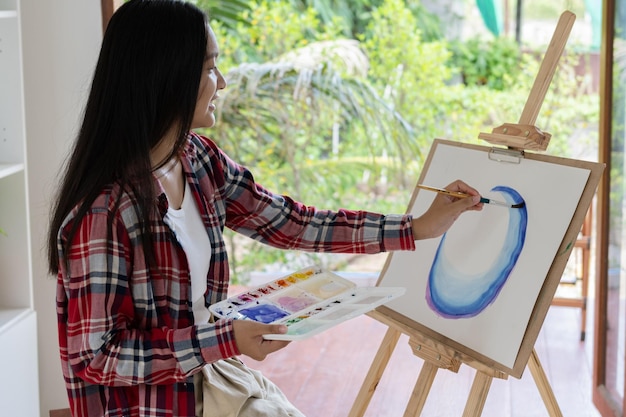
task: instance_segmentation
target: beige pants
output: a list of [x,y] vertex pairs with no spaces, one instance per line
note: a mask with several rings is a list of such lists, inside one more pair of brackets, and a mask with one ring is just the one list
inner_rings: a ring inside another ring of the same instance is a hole
[[294,407],[276,385],[263,376],[260,372],[251,369],[234,357],[207,365],[194,378],[196,397],[196,416],[201,417],[304,417],[304,415]]

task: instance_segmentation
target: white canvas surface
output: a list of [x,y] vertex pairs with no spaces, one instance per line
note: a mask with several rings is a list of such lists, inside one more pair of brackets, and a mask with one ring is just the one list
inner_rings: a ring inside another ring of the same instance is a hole
[[[502,200],[501,195],[489,192],[494,186],[503,185],[515,189],[525,199],[528,216],[528,223],[524,245],[517,262],[495,300],[474,317],[464,318],[445,318],[435,312],[427,303],[426,294],[429,273],[441,238],[432,239],[416,242],[416,252],[395,252],[379,285],[406,287],[407,293],[386,305],[393,310],[435,331],[508,367],[513,367],[534,306],[549,270],[556,256],[566,256],[557,252],[577,207],[590,173],[587,169],[525,159],[516,164],[489,160],[487,152],[440,143],[432,148],[434,152],[430,165],[421,182],[428,186],[444,187],[458,178],[477,189],[485,197]],[[446,257],[463,273],[479,275],[494,263],[494,254],[499,253],[505,239],[510,209],[486,204],[482,212],[465,212],[446,234]],[[417,217],[426,210],[435,196],[433,192],[420,189],[410,212]]]

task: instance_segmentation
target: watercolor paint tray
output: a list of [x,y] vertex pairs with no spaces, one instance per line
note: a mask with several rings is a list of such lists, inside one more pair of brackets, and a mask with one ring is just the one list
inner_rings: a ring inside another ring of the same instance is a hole
[[406,289],[402,287],[363,287],[332,272],[313,267],[303,269],[231,297],[208,308],[218,318],[228,318],[254,320],[265,323],[279,323],[287,325],[289,331],[285,334],[268,334],[263,337],[269,340],[301,340],[326,330],[338,324],[368,312],[385,303],[404,294]]

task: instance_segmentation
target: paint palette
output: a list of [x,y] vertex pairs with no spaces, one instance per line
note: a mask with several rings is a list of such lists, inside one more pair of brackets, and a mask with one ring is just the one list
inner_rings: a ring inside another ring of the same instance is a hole
[[319,333],[340,323],[365,313],[405,293],[406,289],[401,287],[359,287],[353,282],[331,272],[311,267],[296,272],[247,291],[210,306],[209,310],[218,318],[229,318],[253,320],[264,323],[279,323],[287,325],[289,331],[285,334],[268,334],[263,338],[274,340],[300,340]]

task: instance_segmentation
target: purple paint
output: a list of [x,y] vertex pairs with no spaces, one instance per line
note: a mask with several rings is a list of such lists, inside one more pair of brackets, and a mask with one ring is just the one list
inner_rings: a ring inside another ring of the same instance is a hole
[[237,298],[240,302],[247,303],[254,301],[254,298],[250,295],[246,293],[242,294],[240,294]]
[[316,303],[318,301],[315,299],[310,297],[303,293],[297,297],[287,296],[283,296],[277,299],[277,303],[282,307],[287,310],[293,313],[306,308]]

